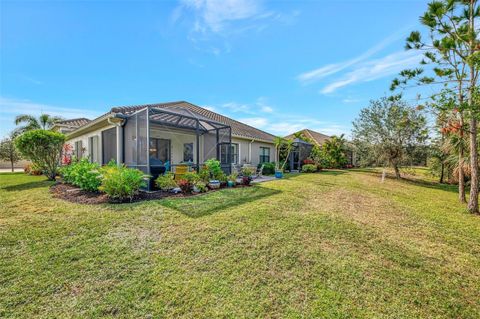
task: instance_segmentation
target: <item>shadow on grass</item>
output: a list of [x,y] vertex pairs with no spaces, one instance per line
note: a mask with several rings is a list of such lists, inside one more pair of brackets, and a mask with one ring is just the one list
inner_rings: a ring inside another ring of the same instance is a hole
[[188,198],[180,198],[166,199],[162,201],[162,205],[176,210],[192,218],[196,218],[212,214],[216,212],[255,201],[260,199],[280,193],[281,191],[258,186],[249,187],[230,189],[225,189],[218,191]]
[[53,181],[43,180],[41,181],[36,181],[19,184],[12,185],[1,187],[1,189],[3,189],[7,191],[21,191],[28,190],[36,188],[44,187],[48,187],[52,185]]
[[[433,189],[451,192],[457,192],[458,190],[457,185],[451,184],[441,184],[437,182],[428,181],[420,179],[408,177],[402,177],[399,181],[407,184]],[[376,171],[372,169],[366,169],[356,168],[351,171],[365,173],[370,175],[375,176],[381,177],[381,171]],[[386,178],[390,180],[396,180],[395,176],[387,173]]]

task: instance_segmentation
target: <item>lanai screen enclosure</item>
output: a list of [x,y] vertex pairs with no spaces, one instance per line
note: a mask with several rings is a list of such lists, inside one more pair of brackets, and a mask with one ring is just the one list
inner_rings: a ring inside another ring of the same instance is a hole
[[302,165],[304,160],[308,158],[310,156],[313,145],[299,138],[295,138],[292,144],[292,150],[290,154],[289,163],[290,171],[301,170]]
[[155,167],[168,164],[167,170],[181,164],[186,164],[199,171],[204,161],[211,158],[222,159],[222,168],[229,175],[231,168],[231,127],[222,123],[211,120],[199,114],[186,109],[172,106],[164,107],[147,106],[126,115],[126,121],[124,125],[124,162],[126,166],[139,169],[151,176]]

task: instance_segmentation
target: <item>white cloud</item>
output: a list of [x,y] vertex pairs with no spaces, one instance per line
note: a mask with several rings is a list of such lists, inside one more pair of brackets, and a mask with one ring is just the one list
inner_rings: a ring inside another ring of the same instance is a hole
[[360,102],[360,99],[350,98],[346,98],[342,100],[343,103],[347,103],[347,104],[351,103],[355,103]]
[[17,115],[24,114],[30,114],[36,116],[40,115],[42,113],[46,113],[55,116],[60,116],[66,118],[75,118],[84,117],[92,119],[101,115],[100,112],[88,110],[81,108],[72,108],[62,107],[39,103],[34,102],[29,100],[0,97],[0,116],[2,124],[0,131],[0,136],[7,135],[9,131],[15,129],[14,120]]
[[257,108],[260,108],[261,111],[265,113],[270,113],[274,112],[274,108],[272,106],[268,105],[268,99],[264,97],[261,97],[257,99],[256,104]]
[[[185,7],[194,10],[196,18],[194,25],[194,31],[205,33],[209,31],[216,33],[223,31],[227,24],[232,21],[248,19],[255,16],[260,13],[261,10],[259,2],[254,0],[183,0],[182,2]],[[177,9],[174,13],[178,17],[179,13]]]
[[238,112],[250,114],[254,114],[254,113],[251,109],[250,105],[246,104],[242,104],[234,102],[229,102],[221,105],[221,107],[227,109],[232,112],[238,113]]
[[263,128],[268,124],[268,120],[266,118],[258,117],[253,117],[251,118],[245,118],[239,119],[239,121],[248,125],[258,128]]
[[171,12],[170,21],[173,24],[180,24],[187,25],[189,29],[188,39],[192,42],[196,50],[213,54],[218,55],[224,52],[230,52],[232,46],[231,41],[235,36],[249,32],[261,32],[271,24],[276,23],[286,25],[292,25],[301,11],[294,10],[288,13],[283,13],[272,11],[268,11],[263,4],[264,0],[181,0],[179,5]]
[[382,50],[390,44],[399,39],[403,35],[404,31],[402,30],[395,33],[389,36],[376,45],[371,48],[365,52],[358,56],[349,60],[340,63],[330,64],[326,65],[316,69],[302,73],[297,78],[300,82],[309,83],[337,73],[350,67],[369,58]]
[[400,51],[381,58],[365,61],[339,79],[332,82],[319,91],[320,93],[325,94],[331,93],[345,86],[360,82],[366,82],[374,80],[399,73],[403,69],[418,65],[422,58],[422,57],[418,52],[412,51]]

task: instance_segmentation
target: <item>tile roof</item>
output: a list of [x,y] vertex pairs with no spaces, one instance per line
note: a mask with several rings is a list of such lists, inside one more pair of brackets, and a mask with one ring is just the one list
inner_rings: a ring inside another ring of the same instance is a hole
[[146,107],[150,107],[170,109],[173,108],[185,109],[207,119],[227,125],[231,127],[233,136],[255,139],[274,142],[274,135],[245,124],[222,115],[185,101],[177,101],[179,102],[174,102],[151,104],[127,106],[115,107],[111,109],[110,113],[120,113],[128,115]]
[[311,138],[318,146],[320,146],[327,140],[331,138],[331,137],[321,133],[312,130],[306,129],[304,129],[286,136],[286,138],[293,138],[295,133],[302,133],[307,137]]
[[74,127],[79,127],[89,123],[92,121],[86,118],[76,118],[74,119],[70,119],[62,121],[60,121],[54,124],[56,124],[62,126],[68,126],[73,128]]

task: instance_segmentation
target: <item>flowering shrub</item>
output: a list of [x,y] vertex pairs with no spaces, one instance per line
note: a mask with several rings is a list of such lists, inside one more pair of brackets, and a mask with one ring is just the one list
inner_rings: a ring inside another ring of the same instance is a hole
[[303,162],[303,164],[315,164],[315,161],[312,159],[305,159]]
[[62,156],[61,161],[62,165],[69,165],[72,163],[73,149],[72,145],[68,143],[65,143],[62,148]]

